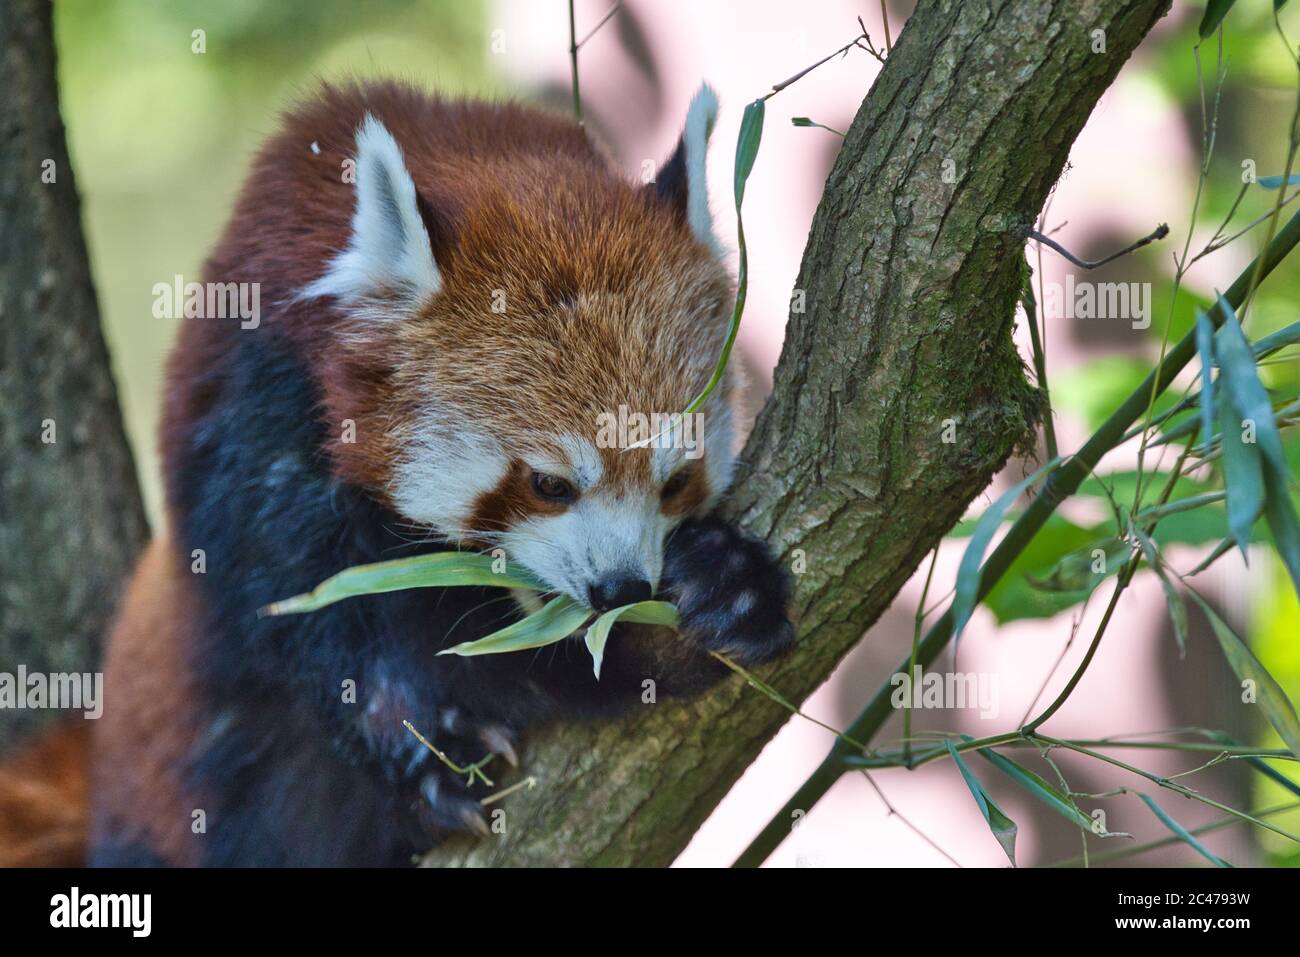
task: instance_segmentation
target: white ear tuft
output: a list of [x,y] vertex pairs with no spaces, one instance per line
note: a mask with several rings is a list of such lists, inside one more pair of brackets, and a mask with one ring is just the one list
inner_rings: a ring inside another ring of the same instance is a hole
[[383,123],[367,113],[356,137],[356,203],[349,246],[331,261],[325,273],[303,290],[302,297],[335,296],[345,301],[371,298],[394,292],[420,300],[441,290],[441,277],[432,253],[428,232],[419,211],[415,187],[398,144]]
[[683,137],[686,154],[687,194],[687,222],[694,235],[716,253],[720,253],[721,247],[713,233],[707,186],[706,160],[708,140],[715,124],[718,111],[718,101],[715,91],[705,82],[694,96],[688,109]]

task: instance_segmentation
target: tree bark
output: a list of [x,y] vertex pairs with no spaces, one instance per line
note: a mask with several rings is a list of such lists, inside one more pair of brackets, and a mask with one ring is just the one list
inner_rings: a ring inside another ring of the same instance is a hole
[[[1169,7],[1166,0],[921,0],[847,133],[813,222],[796,288],[806,292],[806,312],[791,314],[772,394],[744,451],[745,464],[725,511],[771,545],[798,571],[793,609],[800,637],[797,652],[761,674],[791,700],[800,701],[817,687],[890,602],[920,562],[1016,449],[1029,443],[1042,406],[1012,342],[1012,327],[1024,270],[1022,229],[1033,222],[1091,110],[1139,42]],[[521,763],[538,785],[504,800],[506,832],[488,841],[451,840],[426,856],[429,865],[667,865],[790,715],[737,679],[690,703],[659,702],[613,724],[557,727],[533,737]]]
[[[122,426],[81,227],[77,194],[60,118],[50,0],[6,0],[0,4],[0,234],[0,671],[12,673],[22,664],[31,672],[82,671],[94,669],[100,636],[113,609],[119,588],[149,534],[131,453]],[[58,712],[6,711],[0,725],[0,749],[22,728]]]

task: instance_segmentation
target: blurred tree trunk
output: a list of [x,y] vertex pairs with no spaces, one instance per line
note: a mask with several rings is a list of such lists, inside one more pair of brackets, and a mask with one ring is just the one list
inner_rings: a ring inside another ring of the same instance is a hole
[[[1167,0],[921,0],[848,131],[814,219],[797,286],[806,293],[806,312],[791,314],[772,395],[745,450],[743,470],[726,509],[799,571],[794,606],[801,646],[762,676],[795,702],[811,694],[890,602],[922,559],[1018,446],[1029,440],[1041,409],[1040,395],[1027,382],[1011,334],[1024,269],[1022,228],[1034,220],[1087,117],[1130,54],[1168,7]],[[428,855],[429,865],[668,865],[789,714],[736,679],[697,701],[649,705],[620,723],[556,727],[530,740],[522,765],[539,786],[505,799],[507,833],[479,842],[451,840]]]
[[[132,459],[124,434],[81,229],[78,198],[60,116],[50,0],[3,0],[0,4],[0,270],[0,671],[84,671],[95,667],[100,636],[112,612],[120,586],[149,534]],[[18,728],[58,714],[17,710],[0,715],[0,749]]]

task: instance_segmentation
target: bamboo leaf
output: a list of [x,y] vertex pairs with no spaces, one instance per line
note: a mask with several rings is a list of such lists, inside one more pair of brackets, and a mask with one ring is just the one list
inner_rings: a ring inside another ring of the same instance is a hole
[[[1157,439],[1148,444],[1148,448],[1156,447],[1185,436],[1201,426],[1201,418],[1197,417],[1187,419],[1165,432]],[[1273,417],[1279,428],[1300,411],[1300,400],[1293,400],[1277,406]],[[1193,453],[1203,456],[1209,453],[1213,445],[1222,438],[1216,430],[1207,443],[1202,436]],[[1193,397],[1199,403],[1199,393]]]
[[595,676],[599,680],[605,645],[614,624],[621,620],[636,623],[660,625],[674,627],[680,622],[675,605],[667,602],[650,600],[626,605],[601,614],[588,628],[585,635],[585,644],[592,657]]
[[565,639],[579,628],[589,618],[590,610],[562,595],[551,600],[540,610],[481,639],[462,643],[438,652],[439,655],[453,654],[461,656],[473,656],[525,650],[545,646]]
[[310,592],[276,602],[259,610],[259,615],[298,614],[317,610],[347,598],[414,588],[461,586],[492,586],[546,591],[546,587],[524,571],[494,572],[494,560],[488,555],[448,551],[415,556],[408,558],[351,567],[331,576]]
[[735,300],[732,314],[720,354],[710,379],[701,392],[692,400],[684,411],[689,414],[699,409],[721,381],[737,337],[747,295],[748,277],[748,256],[741,211],[746,183],[754,165],[760,144],[765,114],[765,101],[761,98],[750,103],[744,111],[738,136],[734,170],[734,189],[737,226],[738,268]]
[[[981,748],[978,753],[1036,798],[1056,812],[1089,833],[1095,833],[1101,837],[1115,836],[1108,832],[1095,832],[1093,819],[1081,811],[1059,790],[1036,773],[990,748]],[[961,736],[968,743],[974,739],[967,735]]]
[[[1214,430],[1214,416],[1211,410],[1208,420],[1205,413],[1213,408],[1213,386],[1208,396],[1204,389],[1179,403],[1170,416],[1198,404],[1202,414],[1200,419],[1190,418],[1162,431],[1161,436],[1148,444],[1148,449],[1162,445],[1191,433],[1199,421],[1201,434],[1201,448],[1208,449],[1212,437],[1218,435]],[[1288,346],[1300,343],[1300,320],[1261,338],[1250,344],[1251,352],[1257,361],[1267,357]],[[1206,345],[1202,339],[1205,329],[1213,336],[1214,328],[1204,311],[1198,309],[1195,331],[1197,349],[1201,358],[1203,382],[1209,382],[1208,366],[1217,364],[1214,354],[1213,339]],[[1300,406],[1300,402],[1293,401],[1277,411],[1275,418],[1281,418],[1294,413]]]
[[814,121],[808,117],[793,117],[791,120],[793,126],[804,128],[819,128],[835,134],[842,137],[845,135],[842,131],[832,128],[824,124]]
[[[1196,315],[1195,338],[1201,365],[1201,378],[1202,384],[1200,398],[1201,438],[1208,445],[1214,433],[1214,395],[1212,373],[1214,362],[1214,352],[1213,348],[1215,329],[1205,312],[1198,308]],[[1166,433],[1165,439],[1169,439],[1173,433]]]
[[1300,320],[1274,332],[1262,337],[1251,344],[1252,353],[1258,358],[1266,357],[1282,348],[1300,342]]
[[1233,309],[1224,300],[1223,307],[1226,318],[1215,336],[1215,350],[1222,372],[1221,384],[1230,403],[1242,419],[1255,422],[1257,444],[1265,459],[1278,468],[1285,470],[1287,466],[1281,438],[1276,424],[1272,402],[1258,375],[1253,351],[1246,339]]
[[734,182],[735,204],[738,211],[742,203],[747,180],[752,172],[760,145],[765,116],[765,100],[760,98],[747,105],[744,111],[738,136],[734,170]]
[[1195,836],[1158,806],[1154,800],[1144,793],[1138,793],[1141,799],[1163,824],[1180,839],[1218,867],[1229,869],[1232,865],[1212,853]]
[[1225,396],[1219,403],[1219,413],[1228,526],[1245,559],[1252,528],[1263,506],[1264,494],[1262,466],[1256,445],[1247,445],[1243,442],[1241,425]]
[[1225,553],[1229,551],[1237,544],[1235,538],[1229,536],[1218,543],[1212,551],[1195,567],[1184,577],[1192,577],[1202,572],[1220,558]]
[[617,610],[621,612],[621,620],[631,623],[654,625],[675,628],[680,624],[680,617],[676,607],[673,603],[657,600],[650,600],[629,605]]
[[1266,514],[1278,554],[1288,570],[1297,594],[1300,595],[1300,525],[1287,486],[1286,480],[1273,471],[1267,471],[1265,475],[1266,499]]
[[1018,827],[995,804],[954,746],[951,739],[946,739],[945,744],[995,838],[1015,867],[1015,843]]
[[1028,477],[1005,492],[985,511],[976,524],[959,566],[952,610],[954,624],[952,634],[955,655],[957,643],[972,614],[978,599],[981,566],[984,555],[1007,510],[1031,484],[1059,463],[1059,459],[1054,459]]
[[1241,681],[1251,681],[1255,688],[1256,698],[1265,716],[1289,750],[1300,760],[1300,721],[1293,705],[1281,687],[1245,643],[1194,590],[1189,590],[1191,595],[1208,619],[1230,666]]
[[[1063,556],[1052,568],[1046,577],[1039,578],[1026,574],[1025,579],[1036,590],[1055,593],[1070,593],[1082,596],[1092,591],[1107,577],[1117,571],[1121,563],[1116,560],[1127,553],[1128,545],[1114,536],[1092,542]],[[1099,550],[1102,554],[1103,570],[1099,572],[1095,570]]]
[[1163,589],[1181,659],[1186,653],[1186,638],[1188,630],[1188,617],[1184,600],[1168,575],[1162,564],[1155,544],[1142,528],[1136,525],[1133,530],[1147,563],[1157,575]]
[[1254,422],[1257,450],[1256,459],[1262,469],[1262,487],[1260,494],[1278,552],[1288,570],[1296,590],[1300,595],[1300,524],[1289,492],[1290,472],[1271,399],[1259,378],[1253,351],[1245,338],[1235,313],[1226,300],[1222,300],[1226,318],[1215,338],[1226,396],[1243,421]]
[[1220,25],[1226,15],[1234,4],[1236,0],[1209,0],[1198,30],[1200,39],[1204,40],[1210,37]]
[[1135,518],[1136,522],[1147,524],[1159,521],[1171,515],[1179,514],[1223,502],[1225,498],[1225,492],[1208,492],[1203,494],[1173,501],[1143,509]]

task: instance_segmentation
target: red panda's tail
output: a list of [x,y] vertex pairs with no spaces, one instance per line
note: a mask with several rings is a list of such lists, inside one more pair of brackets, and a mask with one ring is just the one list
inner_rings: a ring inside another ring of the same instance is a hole
[[85,866],[87,853],[89,777],[89,725],[81,717],[54,727],[25,746],[0,768],[0,867]]

